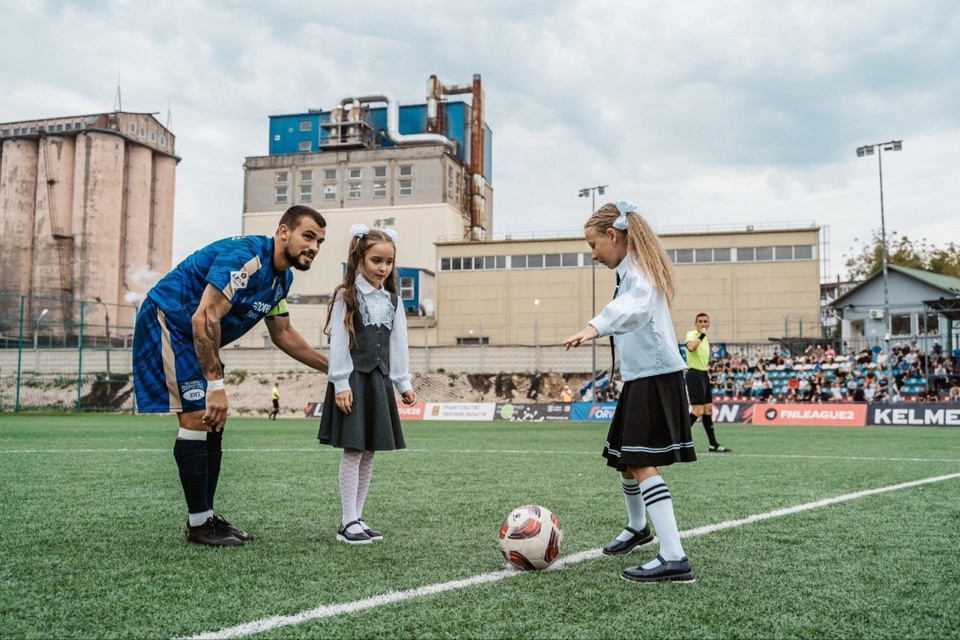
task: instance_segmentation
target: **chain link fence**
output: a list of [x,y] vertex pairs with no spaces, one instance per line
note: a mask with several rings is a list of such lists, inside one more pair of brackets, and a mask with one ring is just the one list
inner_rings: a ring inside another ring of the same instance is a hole
[[133,304],[110,304],[99,299],[81,300],[0,293],[0,411],[134,411],[130,355],[136,308]]

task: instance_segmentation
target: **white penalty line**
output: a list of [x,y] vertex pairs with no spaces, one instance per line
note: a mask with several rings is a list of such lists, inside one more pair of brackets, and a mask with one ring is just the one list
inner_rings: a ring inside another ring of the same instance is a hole
[[[390,591],[374,597],[333,605],[324,605],[293,615],[271,617],[222,629],[215,632],[207,632],[188,637],[190,640],[236,638],[277,628],[296,625],[307,621],[332,617],[342,614],[352,613],[385,605],[487,583],[496,582],[524,572],[513,570],[501,570],[477,575],[467,578],[429,585],[402,591]],[[680,532],[680,538],[689,538],[733,528],[752,523],[797,513],[877,494],[960,478],[960,473],[952,473],[873,489],[865,490],[728,521],[696,528]],[[602,556],[602,549],[591,549],[559,559],[550,569],[558,569]]]

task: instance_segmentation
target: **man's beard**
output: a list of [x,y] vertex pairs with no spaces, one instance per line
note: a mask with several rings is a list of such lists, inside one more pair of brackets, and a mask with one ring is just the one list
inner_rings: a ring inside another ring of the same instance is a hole
[[312,261],[304,265],[301,263],[302,255],[300,254],[292,254],[288,249],[284,249],[285,256],[292,267],[300,271],[304,271],[308,270],[312,264]]

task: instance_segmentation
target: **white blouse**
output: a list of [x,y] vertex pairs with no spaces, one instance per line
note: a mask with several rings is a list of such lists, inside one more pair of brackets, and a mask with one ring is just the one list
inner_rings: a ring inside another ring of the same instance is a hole
[[[361,320],[365,326],[379,325],[392,328],[389,343],[390,365],[389,376],[400,394],[412,389],[409,362],[406,321],[404,308],[400,299],[394,309],[390,294],[385,288],[376,289],[361,274],[356,278],[357,300]],[[342,296],[338,293],[332,307],[330,327],[331,333],[328,381],[332,383],[336,393],[349,390],[349,377],[353,370],[353,364],[349,344],[349,335],[343,323],[346,311]]]

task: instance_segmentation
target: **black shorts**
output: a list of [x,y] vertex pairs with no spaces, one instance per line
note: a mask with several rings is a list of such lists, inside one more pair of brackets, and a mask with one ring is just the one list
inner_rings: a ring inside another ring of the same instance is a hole
[[273,408],[275,409],[279,409],[279,400],[277,399],[273,399],[272,402]]
[[713,402],[712,395],[712,390],[709,378],[708,372],[691,368],[686,371],[686,382],[689,400],[689,405],[696,406],[710,404]]

